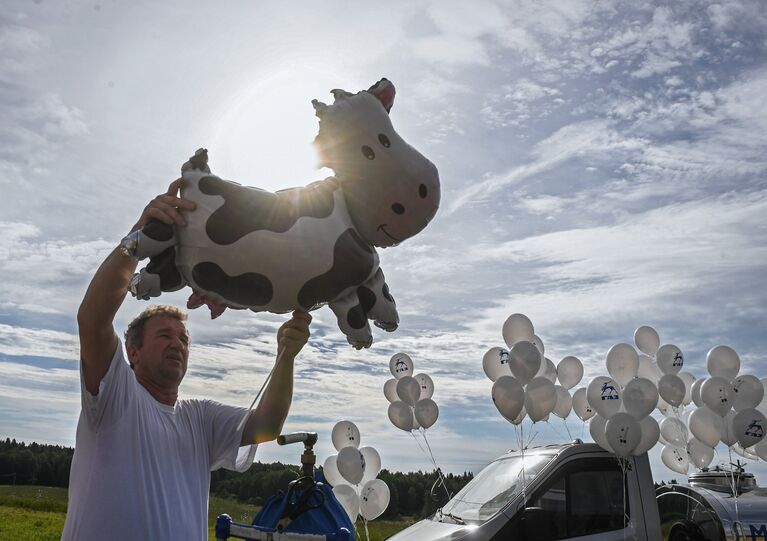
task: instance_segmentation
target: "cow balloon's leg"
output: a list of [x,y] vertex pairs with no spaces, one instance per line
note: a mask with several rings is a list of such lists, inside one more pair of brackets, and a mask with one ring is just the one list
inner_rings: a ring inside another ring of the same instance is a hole
[[368,318],[373,320],[376,326],[390,332],[395,330],[398,326],[399,319],[394,298],[390,295],[388,285],[386,284],[384,275],[382,271],[379,267],[373,277],[359,287],[357,291],[362,307]]
[[147,300],[152,297],[158,296],[163,292],[177,291],[188,284],[176,267],[175,260],[175,247],[170,247],[158,255],[151,257],[148,265],[132,276],[129,289],[134,296],[140,299]]
[[329,303],[329,307],[333,310],[337,318],[338,325],[341,330],[346,336],[349,343],[356,349],[367,348],[372,344],[372,334],[366,315],[356,291]]
[[134,231],[121,240],[121,249],[124,254],[137,260],[141,260],[145,258],[157,255],[162,253],[169,248],[176,245],[177,241],[174,228],[170,225],[158,220],[151,220],[141,229]]

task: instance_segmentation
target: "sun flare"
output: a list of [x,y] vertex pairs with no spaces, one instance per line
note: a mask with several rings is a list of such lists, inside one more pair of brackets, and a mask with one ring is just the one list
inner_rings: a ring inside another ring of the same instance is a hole
[[227,108],[218,125],[210,148],[213,173],[244,185],[257,187],[272,191],[295,186],[300,186],[331,176],[332,170],[318,168],[318,157],[312,143],[318,131],[318,122],[310,100],[333,101],[329,90],[349,84],[330,69],[321,70],[305,66],[294,66],[260,78]]

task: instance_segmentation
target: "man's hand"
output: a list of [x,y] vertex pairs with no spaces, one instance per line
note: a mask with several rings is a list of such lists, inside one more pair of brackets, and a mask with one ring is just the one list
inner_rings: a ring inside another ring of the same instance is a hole
[[194,210],[196,206],[194,202],[178,197],[178,193],[183,182],[183,178],[178,178],[170,184],[166,193],[159,195],[150,201],[143,211],[139,219],[132,229],[134,231],[140,229],[152,219],[157,219],[168,225],[174,225],[185,226],[186,224],[181,214],[180,210]]
[[298,354],[307,342],[310,335],[309,326],[313,317],[307,312],[302,310],[297,310],[292,313],[292,318],[282,325],[279,330],[277,335],[278,349],[278,355],[283,355],[293,359]]

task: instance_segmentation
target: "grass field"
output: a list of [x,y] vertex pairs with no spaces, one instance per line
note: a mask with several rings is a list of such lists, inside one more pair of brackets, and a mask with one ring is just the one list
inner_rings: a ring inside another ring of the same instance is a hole
[[[23,539],[27,541],[59,541],[62,532],[66,513],[67,489],[35,486],[0,486],[0,541],[7,541]],[[259,509],[236,501],[213,497],[210,501],[208,521],[209,527],[209,541],[215,541],[214,529],[216,518],[221,513],[228,513],[236,522],[250,523]],[[370,541],[382,541],[413,523],[415,521],[387,521],[378,520],[367,523]],[[362,522],[358,520],[356,540],[365,540],[365,529]]]

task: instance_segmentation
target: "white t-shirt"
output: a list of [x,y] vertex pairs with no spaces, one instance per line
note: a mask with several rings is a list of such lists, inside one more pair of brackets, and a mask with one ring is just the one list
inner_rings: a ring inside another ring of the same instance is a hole
[[178,400],[173,407],[160,403],[139,383],[124,357],[122,344],[118,343],[110,368],[100,384],[97,397],[86,391],[81,368],[81,388],[82,408],[78,423],[75,449],[70,476],[68,510],[62,540],[110,539],[114,541],[161,540],[207,541],[207,520],[210,471],[222,468],[243,472],[253,463],[256,445],[240,447],[242,430],[235,430],[247,409],[228,406],[209,400]]

